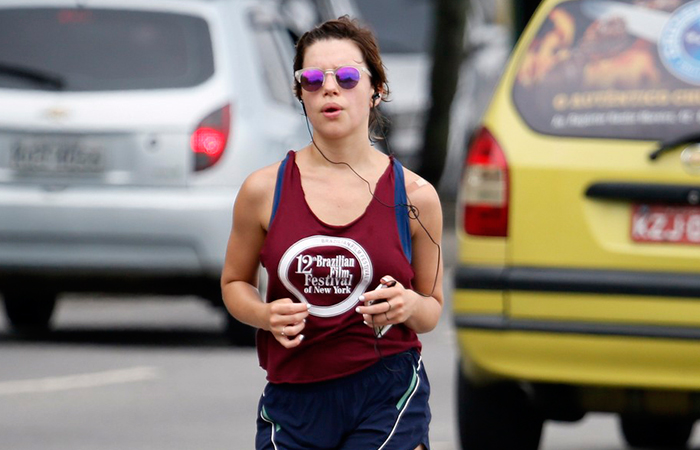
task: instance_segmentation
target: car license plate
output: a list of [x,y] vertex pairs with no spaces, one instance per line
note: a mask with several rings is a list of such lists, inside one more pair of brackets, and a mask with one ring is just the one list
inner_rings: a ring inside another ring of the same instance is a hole
[[26,173],[97,173],[104,171],[104,152],[101,146],[87,143],[79,138],[47,137],[45,138],[27,138],[16,141],[10,152],[10,167],[15,170]]
[[671,243],[700,245],[700,207],[648,205],[633,205],[631,223],[631,237],[634,242],[655,243]]

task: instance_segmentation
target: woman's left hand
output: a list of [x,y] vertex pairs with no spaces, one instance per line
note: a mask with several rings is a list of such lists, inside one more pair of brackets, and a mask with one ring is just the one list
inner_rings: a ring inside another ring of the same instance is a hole
[[363,315],[364,323],[370,327],[382,327],[391,324],[397,324],[406,322],[414,313],[418,305],[419,296],[414,292],[406,288],[390,276],[384,276],[379,282],[385,287],[366,292],[358,299],[365,304],[356,308],[356,312]]

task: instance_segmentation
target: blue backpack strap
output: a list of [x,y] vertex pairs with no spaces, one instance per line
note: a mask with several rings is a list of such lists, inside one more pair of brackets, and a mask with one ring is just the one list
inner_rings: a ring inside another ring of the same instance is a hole
[[400,239],[404,253],[408,261],[412,262],[412,245],[408,204],[405,183],[403,167],[399,161],[392,157],[395,183],[394,188],[395,215]]
[[271,215],[268,227],[271,225],[274,218],[280,202],[283,184],[285,169],[287,163],[291,156],[291,150],[282,161],[278,169],[272,208]]

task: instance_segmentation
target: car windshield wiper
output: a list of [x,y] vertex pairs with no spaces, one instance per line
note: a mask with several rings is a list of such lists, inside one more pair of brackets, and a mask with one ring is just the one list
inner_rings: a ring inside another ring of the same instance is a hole
[[0,75],[6,75],[31,81],[36,83],[45,85],[55,90],[61,90],[65,87],[65,82],[63,78],[55,74],[40,70],[6,63],[0,62]]
[[675,148],[681,145],[688,144],[700,143],[700,133],[696,132],[695,133],[683,136],[679,138],[675,138],[664,141],[660,143],[659,147],[649,154],[649,159],[653,161],[659,158],[662,154]]

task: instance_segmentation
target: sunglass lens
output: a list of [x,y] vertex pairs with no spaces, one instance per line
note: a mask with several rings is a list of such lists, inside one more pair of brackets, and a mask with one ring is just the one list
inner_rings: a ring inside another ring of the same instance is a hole
[[316,91],[322,87],[324,80],[325,74],[319,70],[315,70],[311,69],[303,72],[300,78],[300,82],[303,89],[307,91],[312,92]]
[[360,79],[360,72],[357,68],[353,67],[342,67],[336,70],[336,78],[338,85],[344,89],[351,89],[355,87],[358,83]]

